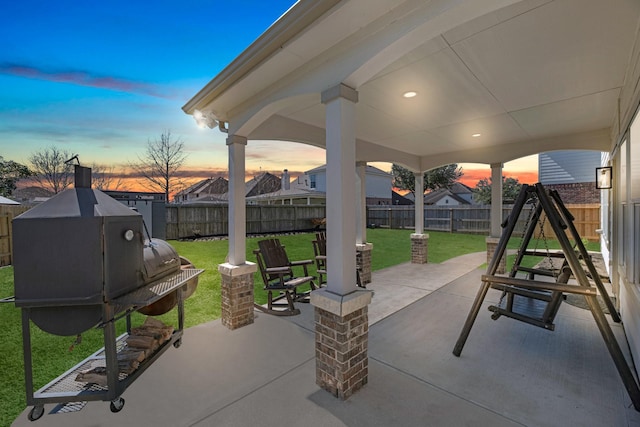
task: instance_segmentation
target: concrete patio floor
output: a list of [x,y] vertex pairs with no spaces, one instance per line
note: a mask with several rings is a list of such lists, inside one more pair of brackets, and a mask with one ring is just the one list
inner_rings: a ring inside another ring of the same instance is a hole
[[[403,264],[374,273],[368,288],[375,292],[369,311],[369,383],[347,401],[339,401],[315,385],[313,306],[300,303],[301,315],[283,318],[256,312],[255,324],[230,332],[218,320],[187,329],[180,349],[170,349],[123,394],[126,403],[121,413],[111,414],[108,402],[90,402],[80,412],[51,415],[47,413],[54,405],[45,405],[45,416],[33,424],[27,420],[28,407],[16,420],[12,426],[44,425],[60,426],[320,426],[640,426],[640,414],[634,410],[589,310],[561,304],[554,333],[506,318],[493,322],[487,309],[482,309],[460,358],[453,356],[452,350],[478,288],[483,271],[476,268],[486,261],[484,252],[457,258],[441,264]],[[629,361],[622,325],[610,323]],[[498,291],[490,291],[484,305],[499,300]]]

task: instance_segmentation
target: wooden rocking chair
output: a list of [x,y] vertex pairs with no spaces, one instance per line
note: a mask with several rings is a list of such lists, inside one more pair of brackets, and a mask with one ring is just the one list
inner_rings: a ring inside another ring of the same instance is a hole
[[[326,279],[324,277],[327,273],[326,238],[326,232],[322,231],[316,233],[316,240],[312,241],[315,257],[316,269],[319,279],[318,285],[321,286],[326,283]],[[366,288],[366,286],[362,284],[360,276],[360,269],[356,268],[356,275],[357,287]]]
[[[313,264],[313,260],[290,261],[284,247],[278,239],[266,239],[258,242],[259,249],[253,251],[255,255],[268,297],[267,308],[254,303],[255,308],[267,313],[284,316],[296,315],[300,313],[299,309],[295,308],[294,302],[308,302],[308,292],[298,293],[298,287],[309,283],[311,290],[315,290],[314,277],[309,275],[307,266]],[[293,267],[303,267],[303,276],[295,276]],[[286,303],[277,301],[286,298]],[[285,307],[279,310],[274,307]]]
[[316,240],[312,241],[313,248],[315,257],[316,269],[318,275],[319,287],[326,283],[325,277],[327,273],[326,266],[326,232],[322,231],[316,233]]

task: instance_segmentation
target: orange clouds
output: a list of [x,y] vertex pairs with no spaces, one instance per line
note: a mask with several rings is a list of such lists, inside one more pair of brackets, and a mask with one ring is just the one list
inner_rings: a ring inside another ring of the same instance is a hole
[[[489,179],[491,175],[491,169],[485,168],[483,169],[463,169],[464,176],[459,180],[464,184],[472,188],[474,188],[480,179]],[[509,177],[517,179],[520,183],[535,184],[538,180],[538,171],[526,171],[520,170],[516,171],[504,170],[503,172],[504,177]]]

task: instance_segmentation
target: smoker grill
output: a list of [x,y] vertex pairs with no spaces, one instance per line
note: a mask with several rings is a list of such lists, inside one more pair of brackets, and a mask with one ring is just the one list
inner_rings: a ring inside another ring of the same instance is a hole
[[[167,243],[158,239],[145,239],[145,229],[141,215],[99,191],[91,189],[91,169],[76,166],[75,188],[66,190],[13,220],[15,305],[22,309],[22,326],[27,404],[34,406],[28,417],[33,421],[43,415],[45,403],[60,403],[59,409],[72,403],[100,400],[111,400],[111,411],[118,412],[125,403],[120,394],[170,346],[180,347],[183,329],[185,291],[191,293],[201,271],[194,268]],[[72,337],[94,327],[102,328],[104,336],[104,348],[34,393],[31,350],[30,321],[47,333]],[[161,314],[178,306],[178,326],[169,339],[151,354],[132,373],[124,374],[118,369],[118,353],[126,348],[127,334],[115,337],[115,320],[126,317],[127,333],[131,333],[131,312],[138,310],[145,314]],[[78,373],[95,366],[104,366],[106,370],[106,385],[73,381]]]

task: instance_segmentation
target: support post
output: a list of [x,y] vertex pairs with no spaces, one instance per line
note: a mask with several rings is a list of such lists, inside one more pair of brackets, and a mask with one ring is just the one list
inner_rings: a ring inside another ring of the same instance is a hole
[[228,152],[229,156],[228,162],[229,174],[229,197],[228,206],[229,212],[228,216],[229,228],[228,232],[229,236],[229,255],[228,260],[231,265],[241,265],[245,263],[246,259],[246,211],[245,188],[245,150],[247,142],[247,138],[235,135],[230,135],[227,139]]
[[426,264],[428,261],[428,244],[429,234],[419,234],[415,233],[410,235],[411,241],[411,263],[416,264]]
[[414,173],[415,181],[415,225],[414,223],[415,230],[415,234],[419,235],[424,233],[424,174],[421,172],[417,173]]
[[428,251],[428,243],[429,235],[424,233],[424,173],[420,172],[414,172],[415,183],[414,187],[415,191],[415,204],[414,225],[415,233],[411,234],[411,263],[418,264],[423,264],[427,263]]
[[[503,199],[502,198],[503,188],[502,173],[503,163],[491,164],[491,200],[490,223],[490,235],[486,238],[487,260],[489,263],[498,244],[501,234],[502,212]],[[499,261],[497,273],[502,274],[506,273],[506,255]]]
[[247,138],[236,135],[230,135],[227,139],[227,143],[229,155],[229,212],[228,219],[229,245],[228,262],[220,265],[218,269],[221,275],[221,323],[230,329],[235,329],[253,323],[254,319],[253,305],[254,299],[253,273],[258,270],[255,264],[246,261],[246,207],[244,178],[245,180],[245,150]]
[[355,105],[359,94],[353,89],[341,84],[322,92],[322,100],[326,110],[327,201],[327,263],[330,267],[327,276],[327,287],[312,292],[311,301],[315,311],[316,349],[316,383],[322,388],[344,401],[368,382],[368,305],[371,300],[371,291],[356,290],[356,252],[353,247],[357,235],[356,216],[356,175],[352,169],[355,162]]
[[367,166],[366,162],[356,162],[356,238],[356,244],[366,244],[366,166]]
[[372,282],[371,256],[373,247],[373,243],[363,243],[361,244],[356,244],[356,259],[357,269],[360,275],[360,283],[364,286]]

